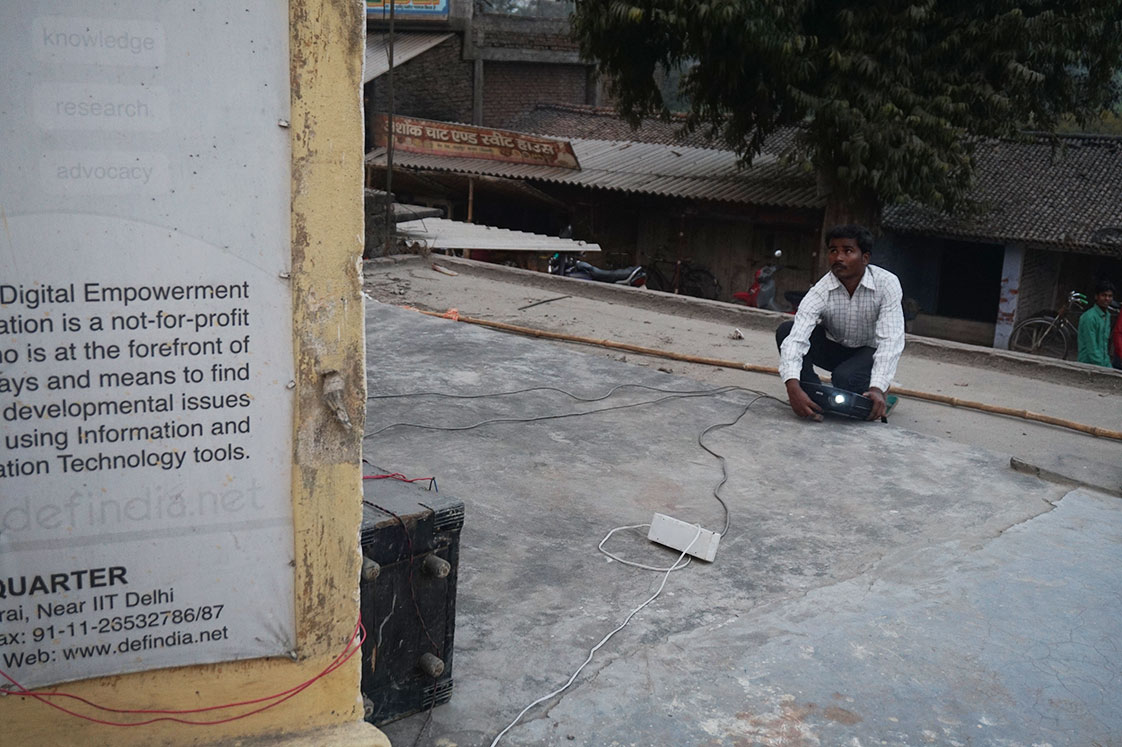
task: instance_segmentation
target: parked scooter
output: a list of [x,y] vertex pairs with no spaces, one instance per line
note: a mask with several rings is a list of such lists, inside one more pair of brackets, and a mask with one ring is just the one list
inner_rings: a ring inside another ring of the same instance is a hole
[[647,275],[640,265],[614,270],[606,270],[598,268],[589,263],[579,259],[568,253],[556,253],[550,257],[548,265],[548,273],[572,278],[640,287],[645,284]]
[[776,290],[774,275],[779,269],[777,265],[765,265],[755,271],[753,283],[747,292],[740,292],[732,294],[733,299],[752,307],[784,312],[795,313],[802,298],[806,295],[805,291],[786,291],[784,295],[787,305],[782,305],[775,300]]

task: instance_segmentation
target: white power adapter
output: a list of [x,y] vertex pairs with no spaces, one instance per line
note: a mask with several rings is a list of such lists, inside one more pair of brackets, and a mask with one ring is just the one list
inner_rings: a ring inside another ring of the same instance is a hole
[[651,522],[647,540],[663,545],[705,561],[710,562],[714,560],[720,539],[719,534],[659,513],[655,513]]

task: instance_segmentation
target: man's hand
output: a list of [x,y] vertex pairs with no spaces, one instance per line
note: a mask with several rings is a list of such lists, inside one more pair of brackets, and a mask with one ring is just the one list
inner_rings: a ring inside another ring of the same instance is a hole
[[887,404],[884,392],[878,388],[872,387],[863,395],[872,401],[872,409],[867,419],[871,421],[884,417],[887,410]]
[[797,379],[790,379],[785,382],[790,404],[795,414],[800,417],[806,418],[810,418],[816,421],[822,421],[821,407],[812,401],[808,395],[803,391]]

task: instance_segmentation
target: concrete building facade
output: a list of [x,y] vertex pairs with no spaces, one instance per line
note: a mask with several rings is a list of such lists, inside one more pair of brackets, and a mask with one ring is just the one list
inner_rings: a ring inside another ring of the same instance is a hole
[[[404,20],[394,24],[394,46],[408,45],[413,36],[443,32],[451,35],[432,48],[394,65],[394,109],[396,114],[492,127],[508,127],[518,117],[533,109],[535,105],[548,103],[597,104],[603,98],[589,64],[580,60],[576,43],[570,37],[567,16],[569,3],[549,1],[535,4],[516,3],[511,7],[460,0],[450,0],[448,16],[437,20]],[[381,73],[365,82],[364,97],[368,114],[389,110],[389,77]],[[368,55],[374,49],[381,59],[390,40],[388,20],[383,16],[368,17]]]

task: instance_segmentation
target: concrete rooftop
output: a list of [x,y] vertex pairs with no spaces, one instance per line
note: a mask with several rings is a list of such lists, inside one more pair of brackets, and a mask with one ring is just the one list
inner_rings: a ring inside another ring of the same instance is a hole
[[[413,476],[436,476],[441,490],[464,500],[452,702],[382,728],[396,745],[432,745],[488,745],[528,703],[562,686],[595,644],[659,587],[663,574],[623,566],[599,553],[596,546],[613,527],[648,522],[656,511],[720,532],[728,524],[714,563],[697,562],[669,576],[663,593],[600,650],[568,691],[529,711],[499,742],[512,745],[1122,744],[1122,503],[1113,489],[1110,454],[1122,454],[1118,443],[1049,428],[1055,443],[1076,454],[1089,444],[1106,448],[1076,489],[1012,470],[1009,453],[905,426],[898,415],[887,425],[832,419],[817,425],[795,420],[786,404],[742,390],[653,401],[667,394],[628,386],[597,402],[578,401],[554,390],[461,400],[422,392],[479,395],[550,386],[593,399],[624,383],[687,392],[732,385],[774,392],[774,383],[737,371],[687,377],[620,360],[620,356],[473,327],[370,301],[367,310],[368,394],[413,394],[369,401],[365,455],[379,467]],[[628,559],[664,567],[678,555],[647,542],[643,529],[616,533],[607,548]],[[543,418],[629,404],[635,407],[533,422],[499,422],[457,432],[395,425],[399,422],[456,428],[489,419]],[[713,497],[722,464],[697,444],[703,430],[726,423],[704,435],[704,444],[727,459],[728,482],[720,490],[729,512]],[[368,287],[377,286],[400,266],[368,267]],[[1119,408],[1109,389],[1098,408]],[[426,263],[409,269],[428,282]]]

